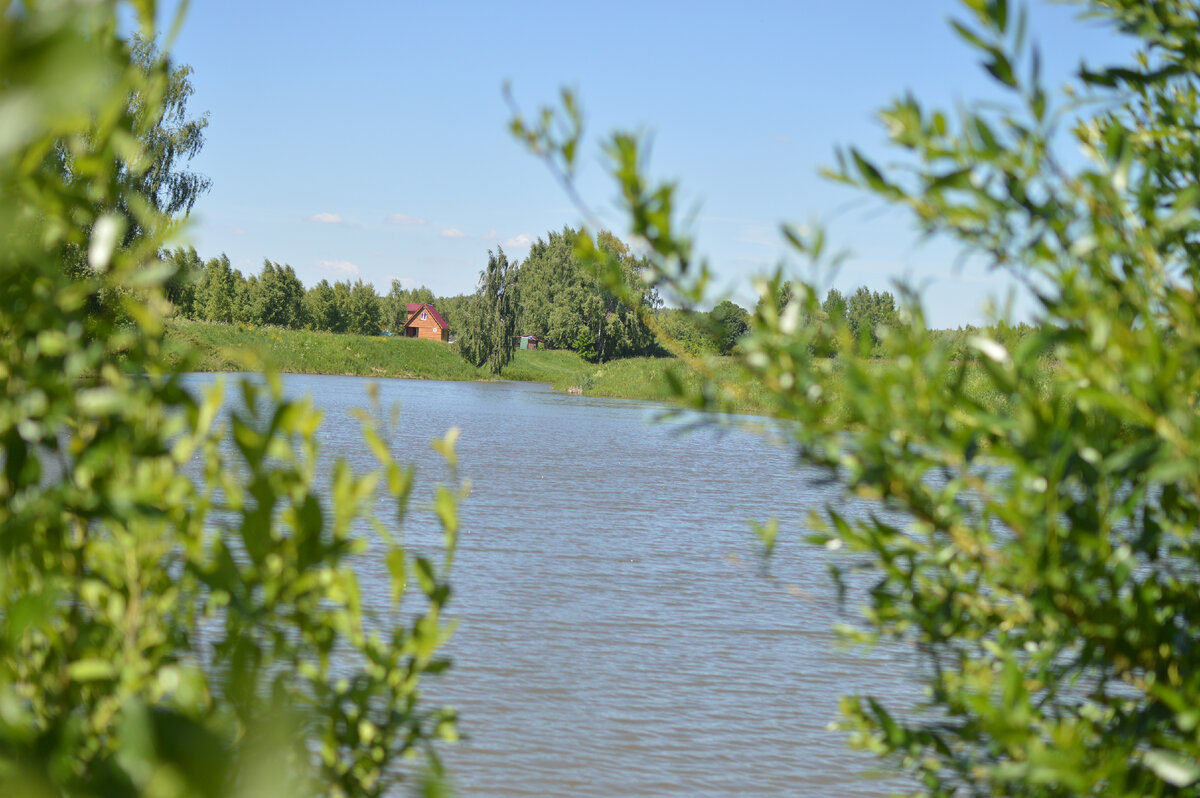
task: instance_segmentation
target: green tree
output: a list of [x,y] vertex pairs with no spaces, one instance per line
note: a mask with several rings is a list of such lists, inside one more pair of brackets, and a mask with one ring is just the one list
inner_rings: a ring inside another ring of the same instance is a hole
[[443,316],[452,332],[456,335],[460,320],[465,317],[465,309],[472,299],[472,295],[458,295],[450,297],[438,297],[435,304],[439,312]]
[[[407,321],[409,314],[407,308],[410,303],[427,303],[436,305],[436,297],[430,289],[423,285],[413,289],[405,289],[398,280],[392,280],[389,292],[382,300],[384,323],[393,334],[399,334]],[[439,312],[443,311],[439,306]]]
[[826,317],[833,321],[841,320],[846,318],[848,310],[848,303],[845,297],[835,288],[831,288],[827,293],[825,298],[822,303],[821,308]]
[[305,309],[303,305],[305,290],[291,266],[274,263],[265,259],[253,299],[255,323],[297,329],[303,327],[305,322]]
[[338,324],[330,329],[331,332],[342,333],[350,331],[350,299],[352,287],[349,281],[338,281],[333,284],[333,300],[336,311],[334,318]]
[[[192,70],[187,66],[172,66],[151,41],[138,33],[128,40],[112,43],[126,51],[126,57],[147,77],[146,90],[132,90],[126,98],[127,106],[123,111],[131,138],[126,146],[140,148],[135,166],[120,158],[114,160],[113,166],[130,190],[112,198],[112,210],[122,216],[122,243],[127,246],[144,232],[142,227],[146,219],[153,218],[160,224],[169,223],[171,216],[189,213],[197,200],[211,186],[208,178],[188,170],[185,165],[202,149],[207,116],[188,118],[187,103],[193,91],[190,81]],[[81,178],[88,170],[74,161],[81,151],[75,142],[61,140],[44,161],[68,180]],[[86,248],[71,245],[62,254],[61,261],[67,273],[85,282],[88,268]],[[122,312],[124,290],[107,285],[87,300],[94,312],[103,306],[110,312]],[[190,292],[189,278],[180,277],[170,286],[169,297],[178,306],[178,299],[187,302]],[[128,205],[133,203],[147,203],[159,214],[154,218]],[[86,135],[103,135],[99,130],[93,130]],[[169,255],[163,260],[175,262]]]
[[323,279],[316,285],[307,291],[304,298],[305,317],[310,328],[316,331],[331,332],[339,331],[345,329],[345,324],[340,315],[340,310],[333,286],[329,284],[328,280]]
[[[621,293],[613,290],[601,279],[593,283],[593,302],[599,305],[593,323],[596,330],[596,358],[599,363],[612,359],[647,354],[655,344],[653,335],[645,322],[645,313],[661,306],[661,301],[656,290],[645,282],[641,274],[648,264],[644,259],[634,256],[628,245],[607,230],[596,233],[595,247],[606,255],[610,278],[615,278],[638,302],[632,306],[623,302]],[[591,275],[591,269],[584,272]]]
[[259,323],[258,308],[257,300],[260,282],[257,275],[251,274],[247,277],[242,275],[241,270],[235,269],[232,272],[232,305],[231,310],[233,322],[246,325],[254,325]]
[[893,295],[886,291],[880,292],[872,291],[865,286],[860,286],[845,303],[845,316],[852,334],[856,340],[868,341],[872,346],[879,344],[881,329],[896,327],[899,323],[899,309]]
[[[718,408],[751,380],[770,398],[772,413],[790,420],[799,457],[844,487],[846,500],[827,505],[811,538],[831,551],[841,584],[855,571],[867,586],[862,621],[843,633],[867,645],[890,640],[921,660],[926,701],[916,709],[869,696],[847,696],[841,705],[852,741],[911,775],[925,796],[1155,796],[1200,794],[1200,535],[1200,252],[1199,175],[1200,171],[1200,5],[1190,0],[1089,2],[1087,13],[1140,43],[1131,59],[1111,66],[1082,68],[1060,102],[1043,84],[1023,15],[1000,0],[966,0],[956,28],[1008,101],[964,106],[956,117],[904,96],[881,113],[891,143],[903,153],[904,168],[885,169],[853,147],[839,154],[836,177],[910,211],[925,231],[954,239],[968,253],[1034,287],[1035,325],[1011,348],[982,331],[968,337],[968,363],[943,336],[927,331],[916,292],[901,291],[910,322],[892,327],[875,357],[855,344],[849,320],[819,313],[815,285],[798,281],[791,303],[801,302],[811,323],[798,325],[768,290],[743,345],[738,378],[722,384],[701,358],[695,366],[710,378],[687,396],[698,406]],[[619,132],[605,143],[632,229],[651,250],[656,282],[682,302],[701,302],[709,274],[692,256],[692,238],[676,224],[672,187],[645,178],[643,141]],[[572,97],[561,114],[547,113],[533,126],[516,118],[512,129],[565,180],[572,180],[582,118]],[[821,231],[805,237],[789,226],[784,236],[821,271],[832,262]],[[855,512],[849,498],[870,499],[887,512]]]
[[[522,333],[539,335],[552,348],[573,348],[583,329],[587,330],[593,342],[596,359],[601,362],[617,357],[648,354],[654,346],[654,337],[646,325],[643,310],[652,310],[661,304],[656,291],[641,279],[643,262],[632,254],[627,245],[609,232],[603,230],[593,239],[569,228],[552,232],[544,242],[540,237],[521,266],[521,295],[519,327]],[[598,249],[607,256],[612,266],[612,276],[621,286],[628,286],[638,294],[638,306],[631,307],[596,273],[583,265],[576,251],[580,245],[589,251]]]
[[594,338],[590,330],[586,327],[580,327],[572,348],[579,356],[585,360],[594,362],[596,359],[596,347]]
[[[793,284],[789,281],[780,281],[771,288],[771,296],[773,300],[773,304],[779,312],[786,308],[793,298]],[[759,314],[764,306],[765,298],[760,298],[756,304],[755,313]]]
[[728,300],[723,300],[709,312],[709,320],[715,340],[718,353],[724,355],[730,354],[739,339],[749,331],[750,325],[750,317],[748,311]]
[[380,334],[383,326],[383,310],[380,298],[371,284],[358,279],[349,289],[344,305],[345,331],[353,334],[376,336]]
[[192,68],[186,65],[173,65],[166,55],[159,52],[153,41],[137,34],[128,43],[131,61],[148,75],[157,72],[165,78],[156,87],[160,90],[151,95],[131,93],[130,106],[135,128],[142,131],[139,142],[143,150],[144,165],[136,169],[127,169],[120,163],[122,178],[128,182],[130,190],[125,196],[148,200],[154,209],[165,216],[189,213],[200,196],[210,188],[212,182],[206,177],[190,170],[186,166],[202,150],[208,119],[207,113],[195,118],[188,115],[187,104],[194,92],[191,82]]
[[573,251],[575,232],[565,227],[562,232],[550,232],[545,240],[540,238],[531,246],[529,254],[520,267],[522,287],[518,328],[521,334],[535,334],[544,340],[550,348],[571,348],[582,323],[582,275]]
[[210,259],[205,265],[202,278],[194,301],[197,317],[207,321],[229,323],[234,321],[236,300],[240,276],[232,267],[227,255],[223,253],[219,257]]
[[[704,314],[695,310],[675,308],[660,308],[654,312],[654,318],[660,333],[691,355],[700,355],[717,351],[710,318]],[[669,354],[668,350],[662,348],[661,353]]]
[[174,268],[174,272],[168,279],[165,285],[165,289],[168,300],[172,303],[175,313],[186,318],[197,318],[198,290],[204,271],[204,265],[194,247],[187,247],[178,247],[169,253],[167,258]]
[[[453,713],[427,708],[419,699],[420,677],[448,665],[437,653],[448,632],[441,618],[450,594],[447,578],[457,530],[457,480],[437,490],[436,509],[445,537],[445,556],[417,556],[395,535],[413,484],[413,471],[394,461],[383,425],[368,423],[364,442],[379,464],[372,472],[318,459],[319,414],[307,400],[285,401],[277,375],[239,385],[240,403],[225,404],[221,385],[195,396],[181,382],[193,358],[163,340],[167,280],[174,266],[160,259],[167,219],[139,189],[146,164],[137,145],[142,116],[153,117],[171,75],[161,63],[145,70],[114,32],[131,24],[153,38],[154,4],[69,2],[23,4],[0,18],[0,266],[0,663],[0,794],[11,796],[385,795],[413,772],[413,756],[437,770],[432,742],[453,735]],[[375,616],[363,608],[353,565],[368,549],[390,570],[395,613]],[[87,301],[105,290],[120,296],[128,314]],[[67,274],[63,260],[84,251],[86,272]],[[454,435],[437,443],[452,467]],[[65,147],[73,170],[64,174],[56,159]],[[130,114],[130,96],[142,98],[141,115]],[[390,509],[375,509],[375,495],[386,495]],[[222,279],[230,274],[227,259],[216,259]],[[127,240],[128,224],[142,232]]]
[[464,358],[477,367],[486,366],[491,374],[498,375],[511,359],[516,346],[517,330],[516,322],[517,304],[517,270],[511,267],[502,249],[498,247],[496,253],[489,251],[487,268],[480,274],[478,290],[466,308],[459,332],[458,345]]

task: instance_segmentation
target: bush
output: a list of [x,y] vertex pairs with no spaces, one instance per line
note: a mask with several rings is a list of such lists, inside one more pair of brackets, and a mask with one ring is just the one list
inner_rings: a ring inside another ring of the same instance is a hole
[[[457,490],[438,488],[437,507],[447,539],[443,563],[412,557],[388,529],[402,520],[413,472],[392,459],[382,426],[367,422],[363,432],[381,467],[362,476],[337,463],[327,489],[316,484],[318,412],[306,401],[280,401],[279,379],[268,374],[268,388],[240,384],[244,407],[228,413],[232,441],[223,434],[221,389],[195,399],[180,386],[188,358],[174,365],[163,343],[164,287],[175,270],[157,257],[171,222],[131,187],[140,185],[141,145],[162,118],[153,111],[171,72],[162,59],[144,68],[115,33],[118,18],[137,21],[152,40],[152,4],[122,10],[117,2],[31,3],[0,18],[0,119],[7,119],[0,147],[0,589],[0,794],[28,796],[191,796],[283,794],[382,795],[406,773],[402,757],[426,751],[426,766],[438,768],[431,742],[454,736],[453,712],[428,710],[419,700],[419,679],[446,666],[436,655],[447,634],[440,616],[449,598],[447,575],[455,543]],[[393,524],[380,524],[374,545],[391,570],[393,598],[414,619],[371,618],[362,606],[351,558],[366,549],[376,491],[385,490],[398,508]],[[453,464],[453,434],[439,445]]]
[[[966,368],[951,341],[926,330],[918,296],[901,288],[906,323],[887,327],[874,348],[834,314],[819,314],[814,282],[797,281],[786,313],[775,295],[783,278],[764,281],[753,330],[741,343],[739,378],[679,387],[699,405],[718,408],[743,384],[761,385],[775,414],[793,419],[796,451],[854,495],[893,512],[851,516],[844,505],[828,505],[815,523],[814,542],[855,555],[834,570],[861,568],[869,588],[862,623],[844,633],[861,643],[896,640],[919,657],[928,700],[922,710],[900,713],[872,696],[847,697],[842,704],[852,741],[912,775],[927,795],[1200,795],[1200,432],[1200,306],[1198,114],[1200,110],[1200,5],[1190,1],[1086,3],[1088,12],[1142,44],[1129,63],[1080,71],[1071,94],[1059,105],[1040,82],[1037,54],[1027,47],[1024,19],[1001,0],[965,0],[966,19],[954,23],[1010,102],[965,108],[957,121],[907,96],[881,113],[892,142],[906,157],[904,170],[886,171],[853,148],[840,154],[834,176],[910,210],[928,232],[952,237],[966,250],[1036,289],[1035,325],[1003,342],[980,332],[965,339],[976,367]],[[633,229],[653,249],[657,284],[678,304],[699,304],[709,275],[693,258],[691,238],[673,223],[672,188],[644,178],[644,147],[636,136],[618,133],[606,143]],[[565,177],[571,176],[582,118],[570,97],[564,114],[547,113],[534,128],[517,119],[513,129]],[[784,228],[787,239],[819,268],[829,265],[824,238]],[[1083,149],[1088,161],[1072,170],[1061,148]],[[1069,142],[1056,132],[1070,123]]]

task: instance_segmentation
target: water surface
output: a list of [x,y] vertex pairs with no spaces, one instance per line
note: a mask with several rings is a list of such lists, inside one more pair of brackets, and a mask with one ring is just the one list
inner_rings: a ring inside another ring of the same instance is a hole
[[[914,698],[907,657],[841,650],[830,627],[855,618],[854,606],[840,606],[826,572],[826,552],[799,542],[807,514],[836,496],[797,466],[789,450],[737,429],[681,432],[681,425],[654,422],[665,408],[651,403],[569,396],[535,384],[377,380],[382,404],[401,403],[401,422],[393,442],[399,456],[420,466],[416,502],[445,472],[428,441],[458,426],[461,472],[474,486],[462,508],[461,547],[455,563],[453,613],[461,623],[450,646],[454,669],[426,685],[428,699],[458,707],[467,741],[443,749],[456,786],[466,796],[767,795],[883,795],[904,784],[866,776],[876,761],[846,748],[844,733],[829,731],[841,693],[866,692],[908,705]],[[287,375],[284,389],[291,395],[310,394],[327,415],[321,433],[324,450],[371,467],[351,410],[367,405],[367,379]],[[765,575],[747,521],[775,516],[782,522],[780,547]],[[365,597],[382,607],[389,599],[384,563],[368,558],[361,569]],[[417,512],[405,532],[408,543],[434,551],[441,534],[429,513]]]

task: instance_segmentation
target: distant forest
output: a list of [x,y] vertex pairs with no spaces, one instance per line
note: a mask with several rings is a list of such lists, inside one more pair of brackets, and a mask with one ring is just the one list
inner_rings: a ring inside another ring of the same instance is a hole
[[[433,303],[455,334],[469,321],[476,294],[437,297],[428,287],[406,288],[394,279],[387,294],[381,296],[370,282],[324,280],[306,289],[290,265],[265,260],[259,274],[243,275],[224,254],[205,261],[191,248],[178,248],[167,255],[177,269],[167,288],[177,315],[200,321],[368,335],[400,334],[411,302]],[[635,313],[604,288],[599,279],[575,258],[574,242],[579,232],[568,227],[535,241],[527,257],[514,268],[516,335],[537,335],[548,348],[573,350],[597,363],[627,357],[668,355],[668,350]],[[629,284],[640,286],[640,300],[652,314],[662,331],[690,354],[730,354],[750,328],[752,312],[726,299],[707,312],[664,307],[656,291],[640,282],[643,264],[619,238],[601,231],[596,244],[619,254]],[[861,286],[847,296],[831,288],[820,305],[820,313],[843,316],[855,336],[877,345],[882,329],[903,323],[899,306],[893,294]],[[989,330],[1008,345],[1026,337],[1034,329],[1025,324]],[[775,298],[780,310],[791,302],[791,283],[781,283]],[[943,331],[944,335],[966,339],[975,328]]]

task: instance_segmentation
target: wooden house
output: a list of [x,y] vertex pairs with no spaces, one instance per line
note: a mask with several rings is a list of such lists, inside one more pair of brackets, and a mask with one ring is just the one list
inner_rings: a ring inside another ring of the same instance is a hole
[[523,350],[535,350],[540,348],[543,340],[535,335],[529,335],[524,335],[520,337],[519,348]]
[[404,325],[403,330],[404,337],[444,341],[449,341],[450,330],[444,319],[432,304],[424,303],[411,303],[407,305],[408,319]]

